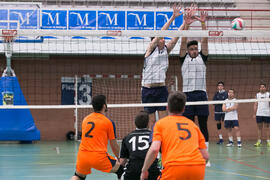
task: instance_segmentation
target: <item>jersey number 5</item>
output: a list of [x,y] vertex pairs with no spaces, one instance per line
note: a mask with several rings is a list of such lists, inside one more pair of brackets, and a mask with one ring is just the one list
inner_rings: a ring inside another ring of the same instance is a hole
[[186,140],[190,138],[191,136],[191,131],[190,133],[189,129],[186,129],[181,126],[184,125],[188,125],[188,123],[177,123],[177,127],[179,131],[183,131],[187,132],[188,136],[187,134],[187,137],[180,137],[182,136],[178,137],[182,140]]
[[93,122],[89,122],[86,124],[90,124],[91,126],[90,130],[86,132],[88,133],[85,133],[85,137],[93,138],[92,134],[91,136],[90,134],[94,128],[95,127],[95,123]]

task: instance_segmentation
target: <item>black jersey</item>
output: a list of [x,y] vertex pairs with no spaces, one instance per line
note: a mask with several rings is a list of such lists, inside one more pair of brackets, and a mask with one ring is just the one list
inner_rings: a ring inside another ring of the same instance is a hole
[[[136,129],[136,130],[132,132],[125,137],[122,142],[121,149],[120,158],[124,158],[128,159],[128,164],[127,162],[125,173],[124,175],[125,179],[130,179],[134,180],[136,179],[140,179],[141,170],[144,162],[145,157],[150,146],[149,140],[151,132],[150,130],[146,129]],[[157,159],[156,159],[149,169],[149,175],[149,179],[153,179],[150,177],[157,178],[160,172],[160,169],[158,168]]]
[[[215,93],[213,100],[226,100],[228,97],[228,92],[224,90],[224,91],[219,92],[219,91]],[[217,104],[213,105],[215,106],[215,113],[224,113],[222,110],[222,104]]]

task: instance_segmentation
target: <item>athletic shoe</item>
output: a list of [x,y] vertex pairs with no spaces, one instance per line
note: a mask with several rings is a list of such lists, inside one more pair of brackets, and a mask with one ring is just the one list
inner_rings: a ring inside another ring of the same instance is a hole
[[270,142],[269,143],[268,141],[267,146],[270,147]]
[[232,147],[233,146],[233,142],[232,141],[228,141],[230,142],[225,146],[230,147]]
[[254,145],[255,147],[259,147],[263,145],[262,144],[260,141],[257,141]]
[[237,147],[238,146],[240,149],[242,146],[241,141],[238,141]]
[[206,164],[206,167],[211,167],[211,164],[209,159]]
[[220,140],[216,143],[220,145],[224,143],[224,140],[222,139],[218,139]]

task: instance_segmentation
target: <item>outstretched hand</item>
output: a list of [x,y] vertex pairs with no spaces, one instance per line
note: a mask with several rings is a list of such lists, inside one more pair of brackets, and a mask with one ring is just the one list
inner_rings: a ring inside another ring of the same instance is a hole
[[178,4],[174,4],[173,7],[173,16],[176,17],[177,17],[183,14],[183,11],[181,11],[182,9],[183,8],[181,4],[180,3]]
[[200,13],[200,17],[196,17],[195,15],[195,19],[201,22],[205,22],[207,20],[208,14],[206,11],[201,11]]
[[194,4],[193,3],[190,7],[186,8],[185,13],[184,19],[186,24],[189,25],[193,23],[195,20],[196,22],[195,16],[194,16],[197,10],[197,6]]

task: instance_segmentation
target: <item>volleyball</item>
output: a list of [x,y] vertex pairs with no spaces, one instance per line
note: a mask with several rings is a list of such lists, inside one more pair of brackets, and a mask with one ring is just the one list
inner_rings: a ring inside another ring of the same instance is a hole
[[244,28],[245,24],[243,19],[239,18],[235,18],[232,22],[232,29],[237,30],[242,30]]

